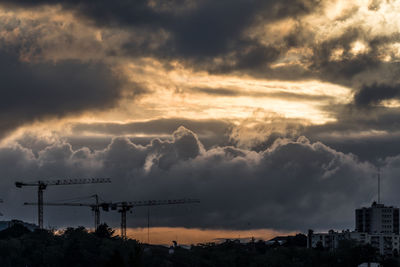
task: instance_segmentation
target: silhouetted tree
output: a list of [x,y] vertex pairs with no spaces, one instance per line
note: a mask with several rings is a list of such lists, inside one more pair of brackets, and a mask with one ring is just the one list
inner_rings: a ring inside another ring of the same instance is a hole
[[10,227],[1,231],[0,232],[0,239],[15,238],[21,237],[23,235],[30,233],[31,231],[21,223],[15,223]]
[[20,226],[16,226],[5,231],[0,231],[0,256],[0,267],[105,267],[109,266],[118,267],[138,267],[143,266],[150,267],[169,266],[182,267],[186,266],[195,267],[211,266],[226,267],[255,267],[259,266],[280,267],[351,267],[356,266],[363,262],[381,261],[385,267],[398,266],[398,258],[385,258],[383,262],[376,250],[369,245],[360,245],[354,242],[348,241],[341,242],[337,250],[317,249],[308,249],[303,247],[303,237],[299,236],[297,242],[295,236],[290,246],[271,246],[262,241],[246,243],[241,243],[236,240],[227,240],[221,244],[211,243],[194,245],[188,250],[182,246],[175,249],[175,253],[169,255],[167,247],[159,246],[144,246],[132,239],[124,240],[117,238],[113,238],[114,232],[107,225],[103,225],[94,233],[88,232],[84,227],[70,228],[59,234],[44,230],[28,231]]
[[105,223],[104,224],[100,224],[98,228],[96,229],[95,234],[97,237],[102,238],[112,238],[114,235],[115,231],[111,228]]

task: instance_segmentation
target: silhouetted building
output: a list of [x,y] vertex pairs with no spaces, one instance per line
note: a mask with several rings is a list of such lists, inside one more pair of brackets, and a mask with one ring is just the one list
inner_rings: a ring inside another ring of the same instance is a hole
[[331,230],[327,233],[312,233],[309,239],[310,247],[315,248],[321,247],[331,249],[329,250],[334,250],[339,247],[340,241],[345,240],[352,240],[356,241],[360,244],[369,244],[373,247],[377,249],[381,255],[394,255],[398,254],[400,247],[400,237],[398,234],[390,233],[384,233],[370,234],[361,232],[349,231],[336,232],[336,231]]
[[383,204],[378,204],[374,201],[371,206],[367,208],[365,207],[356,210],[356,232],[362,232],[366,233],[371,234],[383,233],[388,234],[392,233],[399,234],[399,208],[390,206],[386,206]]
[[369,244],[377,249],[381,255],[397,255],[400,249],[399,220],[399,208],[390,206],[387,206],[373,202],[371,206],[372,207],[356,209],[356,227],[355,231],[346,231],[338,232],[331,230],[327,233],[315,233],[311,230],[309,230],[308,235],[307,246],[310,248],[315,248],[319,247],[328,248],[332,250],[337,249],[341,240],[354,240],[361,244]]

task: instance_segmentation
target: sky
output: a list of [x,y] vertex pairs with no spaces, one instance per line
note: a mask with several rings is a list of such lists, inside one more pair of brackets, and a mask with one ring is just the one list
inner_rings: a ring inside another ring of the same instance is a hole
[[[377,199],[377,175],[380,168],[382,202],[399,207],[400,169],[400,19],[400,2],[393,0],[219,0],[111,0],[0,0],[0,185],[4,218],[36,222],[36,208],[22,206],[23,201],[36,201],[35,188],[16,189],[13,182],[64,178],[111,177],[112,184],[50,187],[45,191],[45,201],[82,201],[97,192],[104,201],[123,201],[157,199],[196,198],[202,200],[199,204],[150,208],[154,240],[165,234],[164,242],[180,233],[185,242],[203,242],[221,238],[256,236],[263,239],[278,234],[334,229],[354,229],[354,210]],[[93,219],[89,210],[64,207],[45,207],[45,225],[49,227],[91,226]],[[138,209],[128,216],[129,232],[134,239],[147,225],[147,209]],[[116,229],[119,225],[119,213],[107,213],[101,218]]]

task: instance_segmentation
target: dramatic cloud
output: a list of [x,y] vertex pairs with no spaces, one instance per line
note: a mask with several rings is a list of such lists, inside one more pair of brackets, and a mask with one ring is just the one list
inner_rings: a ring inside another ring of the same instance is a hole
[[374,84],[370,86],[363,86],[360,90],[355,96],[355,103],[360,106],[366,106],[372,104],[379,104],[381,101],[390,99],[397,98],[400,96],[400,86],[397,84],[393,86],[389,86],[384,84],[380,85],[376,84]]
[[[355,75],[368,71],[379,72],[380,64],[385,62],[392,66],[395,61],[384,61],[384,56],[395,56],[392,45],[398,42],[399,36],[392,26],[385,32],[371,32],[371,25],[362,18],[381,12],[378,4],[370,5],[375,7],[364,10],[361,3],[355,3],[347,9],[341,8],[342,1],[295,0],[275,1],[245,1],[241,0],[229,1],[171,1],[167,4],[160,1],[97,1],[95,5],[80,0],[68,1],[12,1],[2,0],[4,8],[38,8],[46,6],[60,7],[64,12],[70,12],[85,23],[93,23],[101,29],[107,28],[124,29],[132,35],[117,47],[107,52],[121,55],[150,56],[160,59],[181,60],[195,69],[205,69],[214,73],[241,71],[258,76],[302,79],[311,77],[349,84]],[[337,30],[327,33],[331,23],[336,23]],[[387,2],[384,7],[395,9],[396,4]],[[341,11],[336,16],[330,15],[334,9]],[[321,25],[312,25],[316,20]],[[297,69],[293,74],[288,71]]]
[[119,77],[110,70],[108,66],[98,62],[88,63],[84,63],[76,61],[65,61],[54,63],[38,63],[22,62],[15,52],[2,50],[0,53],[0,67],[1,87],[0,91],[2,94],[0,101],[0,136],[20,125],[49,117],[60,117],[92,109],[97,109],[101,110],[114,106],[121,96],[124,84],[123,78]]
[[[249,229],[269,228],[285,230],[305,230],[309,228],[352,228],[354,208],[371,201],[374,196],[374,174],[376,170],[371,164],[359,162],[353,155],[340,153],[318,142],[310,143],[304,136],[295,141],[279,139],[268,149],[258,152],[230,147],[217,147],[205,150],[195,134],[182,127],[174,132],[171,139],[163,141],[156,139],[145,146],[137,145],[125,138],[116,138],[105,150],[90,152],[86,147],[74,151],[68,143],[56,143],[45,148],[35,156],[30,150],[17,145],[5,147],[0,150],[2,169],[7,166],[1,185],[8,194],[4,196],[6,203],[15,198],[4,211],[9,216],[17,216],[32,221],[34,215],[28,216],[21,213],[33,209],[19,206],[23,201],[35,201],[35,194],[29,188],[19,189],[13,188],[12,184],[16,179],[33,180],[42,177],[50,178],[55,177],[101,176],[113,177],[112,185],[52,187],[46,191],[46,201],[54,201],[79,196],[87,196],[96,192],[106,199],[115,201],[176,198],[189,197],[201,199],[201,204],[173,209],[169,208],[156,210],[158,226],[176,226],[210,228]],[[67,208],[62,210],[47,209],[46,220],[51,224],[64,225],[77,223],[68,215],[74,212]],[[135,220],[130,226],[142,226],[146,224],[146,216],[138,209]],[[78,222],[90,224],[90,217],[86,215],[87,221],[81,218]],[[115,216],[109,219],[114,226],[118,220]],[[192,211],[188,215],[187,208]]]
[[287,138],[291,140],[295,140],[300,136],[305,136],[314,142],[319,141],[338,151],[346,153],[352,153],[362,160],[366,160],[375,164],[380,164],[383,159],[389,156],[397,156],[400,147],[397,141],[400,135],[400,130],[398,122],[400,111],[399,107],[387,108],[381,105],[362,105],[358,106],[346,104],[348,105],[333,105],[325,108],[326,112],[333,112],[338,119],[333,121],[320,124],[315,124],[305,121],[281,117],[274,114],[260,118],[251,118],[244,120],[240,123],[233,126],[230,136],[232,142],[241,147],[250,148],[257,151],[263,150],[269,147],[278,138]]
[[[289,17],[301,16],[311,12],[318,6],[319,0],[251,1],[236,0],[232,1],[172,1],[166,4],[161,1],[115,1],[111,3],[107,1],[97,1],[95,5],[80,0],[74,1],[49,1],[0,1],[7,8],[20,7],[25,8],[40,7],[48,5],[59,5],[65,11],[70,11],[78,17],[93,23],[99,27],[114,28],[127,28],[132,34],[132,38],[120,47],[114,49],[113,53],[137,56],[153,56],[157,58],[179,59],[184,61],[194,68],[205,68],[218,72],[228,72],[240,69],[256,69],[276,60],[280,54],[287,49],[279,45],[267,45],[248,35],[249,27],[262,23],[274,21]],[[153,42],[162,43],[158,49],[153,49]],[[214,62],[217,57],[221,57],[222,61],[219,65]],[[135,41],[139,34],[144,41],[140,42]],[[156,37],[152,36],[148,32],[158,33]]]
[[[12,32],[16,29],[24,29],[23,34],[17,34],[18,40],[26,46],[31,56],[38,54],[45,58],[81,58],[92,57],[112,62],[117,65],[126,64],[125,58],[132,60],[132,64],[142,64],[134,60],[151,58],[162,63],[161,71],[177,68],[177,62],[190,69],[197,71],[205,70],[216,75],[228,74],[241,75],[245,74],[264,79],[294,80],[317,79],[350,87],[356,93],[368,88],[371,92],[376,90],[374,84],[383,84],[394,88],[398,82],[395,74],[399,69],[397,65],[399,35],[395,24],[378,31],[380,25],[393,16],[389,12],[372,24],[364,19],[382,12],[382,8],[395,10],[398,6],[390,2],[382,4],[378,1],[368,6],[357,2],[344,9],[341,0],[332,2],[311,0],[263,1],[172,1],[167,4],[160,1],[119,1],[115,2],[99,1],[94,5],[84,1],[46,1],[0,1],[5,9],[20,10],[30,10],[44,15],[43,9],[49,8],[61,16],[65,16],[66,24],[52,18],[41,20],[36,18],[31,30],[29,24],[21,23],[18,15],[13,19],[7,17],[6,27]],[[319,100],[301,92],[296,95],[291,93],[274,94],[250,93],[251,97],[266,96],[285,99]],[[211,91],[206,88],[194,87],[197,91],[210,94],[235,96],[243,95],[225,88]],[[67,55],[53,51],[52,46],[66,48],[72,52]],[[38,36],[44,37],[44,41],[37,39]],[[369,93],[371,97],[378,93]],[[387,94],[387,99],[394,98]],[[57,35],[53,32],[63,32]]]

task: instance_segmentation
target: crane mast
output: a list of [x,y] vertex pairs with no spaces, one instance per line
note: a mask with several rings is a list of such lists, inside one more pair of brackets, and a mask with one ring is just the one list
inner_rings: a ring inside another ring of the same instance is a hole
[[15,182],[15,187],[20,188],[27,186],[36,186],[38,189],[38,224],[40,229],[43,229],[43,192],[48,186],[61,185],[68,185],[87,184],[108,183],[112,183],[110,178],[83,178],[79,179],[68,179],[46,180],[42,180],[31,182]]
[[97,230],[100,224],[100,216],[99,201],[97,193],[95,196],[94,194],[95,202],[96,200],[95,206],[93,206],[91,207],[94,212],[95,222],[95,230]]

